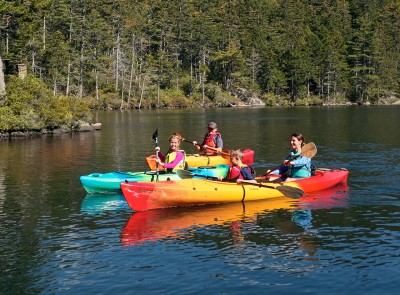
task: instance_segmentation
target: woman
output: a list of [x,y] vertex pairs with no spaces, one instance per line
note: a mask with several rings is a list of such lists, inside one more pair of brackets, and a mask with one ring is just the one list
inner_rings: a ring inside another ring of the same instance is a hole
[[279,169],[272,171],[267,171],[268,174],[279,175],[283,176],[286,181],[294,180],[295,179],[306,178],[311,176],[311,159],[304,156],[299,156],[302,152],[302,148],[305,143],[304,136],[300,133],[295,133],[291,135],[290,145],[292,149],[289,154],[285,159]]
[[180,150],[180,146],[181,140],[180,136],[174,134],[169,137],[170,148],[165,156],[160,152],[160,148],[158,147],[155,148],[156,152],[158,152],[158,158],[155,160],[158,164],[165,168],[168,173],[172,172],[176,172],[176,170],[185,168],[185,163],[186,155],[184,151]]

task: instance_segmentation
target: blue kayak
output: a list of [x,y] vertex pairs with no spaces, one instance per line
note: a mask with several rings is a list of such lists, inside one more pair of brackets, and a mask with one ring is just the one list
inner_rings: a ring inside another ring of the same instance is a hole
[[[114,171],[116,172],[100,173],[92,173],[88,175],[80,176],[81,184],[88,193],[121,193],[120,184],[122,182],[152,182],[157,181],[157,172],[153,171],[139,172],[132,172]],[[195,174],[201,175],[201,177],[216,177],[221,176],[225,177],[230,165],[224,164],[213,166],[205,166],[194,168],[188,168],[189,171]],[[158,181],[175,180],[179,180],[181,179],[176,173],[167,173],[164,171],[159,171],[158,176]]]

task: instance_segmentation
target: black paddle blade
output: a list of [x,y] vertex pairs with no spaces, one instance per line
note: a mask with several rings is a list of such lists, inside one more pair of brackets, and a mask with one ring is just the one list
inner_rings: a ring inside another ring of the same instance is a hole
[[158,127],[153,134],[152,137],[153,140],[157,141],[158,135]]
[[276,189],[281,192],[281,193],[287,197],[294,199],[298,199],[302,197],[304,195],[304,191],[301,189],[296,187],[281,185],[282,186],[277,186]]
[[185,170],[177,170],[176,173],[179,177],[183,179],[192,178],[195,176],[192,172]]

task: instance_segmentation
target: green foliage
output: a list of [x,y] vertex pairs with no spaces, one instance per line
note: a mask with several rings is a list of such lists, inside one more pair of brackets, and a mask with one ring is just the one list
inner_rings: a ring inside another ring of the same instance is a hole
[[89,122],[92,116],[89,110],[88,104],[86,102],[73,97],[54,97],[53,93],[46,87],[42,80],[31,76],[28,76],[23,80],[14,76],[10,76],[7,85],[7,90],[8,96],[1,102],[2,106],[0,110],[0,122],[1,120],[0,130],[30,130],[53,129],[65,126],[72,129],[78,126],[82,122]]
[[280,96],[273,93],[265,93],[262,97],[262,98],[264,101],[266,106],[288,106],[292,105],[291,100],[290,102],[290,97],[286,96]]
[[[349,0],[330,1],[266,0],[232,1],[213,0],[151,1],[44,0],[38,1],[0,1],[0,25],[2,29],[2,56],[6,63],[5,74],[15,74],[17,64],[27,64],[30,72],[46,84],[44,96],[49,97],[50,88],[54,94],[88,98],[92,108],[138,107],[140,98],[143,92],[142,107],[189,106],[193,104],[220,105],[231,99],[227,93],[234,93],[237,88],[244,88],[255,93],[268,93],[267,105],[311,103],[304,99],[317,96],[323,101],[334,101],[340,97],[356,101],[378,102],[381,98],[399,94],[400,52],[398,45],[400,38],[400,3],[392,0],[369,1]],[[8,104],[13,104],[12,111],[22,117],[19,129],[30,124],[38,128],[44,125],[56,126],[58,121],[50,111],[44,111],[35,118],[30,109],[40,110],[31,97],[40,97],[39,92],[28,95],[23,91],[21,99],[7,98]],[[201,92],[206,84],[206,98]],[[178,92],[175,98],[169,94]],[[127,92],[133,99],[128,101]],[[317,100],[311,104],[320,104]]]
[[314,95],[306,97],[308,96],[301,98],[299,98],[295,101],[294,105],[297,106],[314,106],[323,105],[323,100],[319,97]]

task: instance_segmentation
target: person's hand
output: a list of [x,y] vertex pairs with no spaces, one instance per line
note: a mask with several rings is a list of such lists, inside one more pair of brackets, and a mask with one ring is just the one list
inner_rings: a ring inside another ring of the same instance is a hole
[[265,175],[269,175],[272,171],[269,169],[265,172]]
[[223,176],[219,176],[216,178],[220,181],[221,181],[225,178]]
[[206,144],[202,146],[202,149],[205,150],[208,148],[208,144],[207,146]]
[[194,146],[197,146],[198,145],[197,141],[194,141],[192,142]]
[[160,147],[156,146],[158,147],[155,147],[155,151],[158,152],[160,151]]
[[290,162],[289,160],[284,160],[283,163],[284,166],[288,166]]
[[162,161],[158,158],[156,159],[156,163],[157,163],[162,166],[163,166],[163,165]]

